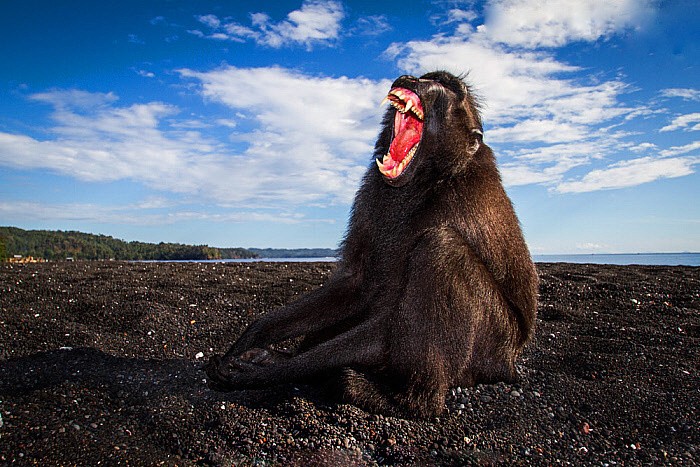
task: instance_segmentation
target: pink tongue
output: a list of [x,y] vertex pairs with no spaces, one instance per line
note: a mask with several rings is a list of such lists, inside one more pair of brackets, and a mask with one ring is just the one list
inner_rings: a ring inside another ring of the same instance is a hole
[[395,135],[390,146],[389,152],[392,159],[399,162],[405,158],[410,149],[418,143],[420,139],[420,134],[422,123],[416,119],[398,112],[397,111],[395,121]]

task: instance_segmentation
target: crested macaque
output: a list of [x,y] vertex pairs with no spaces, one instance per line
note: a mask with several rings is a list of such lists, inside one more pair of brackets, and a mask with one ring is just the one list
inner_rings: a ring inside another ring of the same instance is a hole
[[[447,389],[501,381],[511,382],[516,378],[515,361],[533,332],[536,317],[538,278],[511,203],[503,188],[492,150],[484,143],[481,119],[473,93],[461,78],[439,70],[419,77],[401,76],[393,84],[386,99],[389,103],[371,164],[356,195],[336,271],[324,286],[310,292],[287,306],[271,312],[250,325],[223,357],[213,356],[206,367],[210,387],[220,390],[261,388],[282,383],[338,377],[343,399],[369,411],[404,417],[432,417],[444,412]],[[297,350],[289,355],[273,350],[271,345],[304,336]]]

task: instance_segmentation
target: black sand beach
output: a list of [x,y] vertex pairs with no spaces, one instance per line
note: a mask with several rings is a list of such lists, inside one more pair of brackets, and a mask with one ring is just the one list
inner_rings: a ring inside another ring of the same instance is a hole
[[0,266],[0,465],[511,465],[515,464],[624,465],[700,465],[700,378],[700,268],[683,267],[540,264],[541,292],[537,332],[519,363],[520,382],[453,389],[448,398],[448,413],[434,420],[407,420],[369,414],[329,398],[318,388],[302,385],[218,394],[207,389],[201,367],[211,354],[223,352],[253,319],[324,283],[335,265],[328,263],[163,263],[75,262]]

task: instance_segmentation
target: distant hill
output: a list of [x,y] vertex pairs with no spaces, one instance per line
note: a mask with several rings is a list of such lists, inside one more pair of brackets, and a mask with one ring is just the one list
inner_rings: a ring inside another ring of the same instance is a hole
[[189,245],[174,243],[161,243],[127,242],[108,236],[69,231],[25,230],[13,227],[0,227],[0,260],[16,255],[29,256],[51,260],[63,260],[69,257],[79,260],[114,259],[119,260],[193,260],[255,258],[256,254],[243,248],[215,248],[204,245]]
[[334,257],[338,255],[338,250],[334,249],[322,248],[280,249],[266,248],[268,249],[251,248],[247,249],[261,258],[313,258]]

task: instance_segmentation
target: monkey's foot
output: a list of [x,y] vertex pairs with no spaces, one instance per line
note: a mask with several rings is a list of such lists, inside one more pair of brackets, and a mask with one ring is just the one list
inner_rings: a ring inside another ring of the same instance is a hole
[[267,366],[290,358],[292,354],[282,351],[278,351],[270,349],[252,348],[237,356],[232,357],[227,355],[223,357],[217,356],[212,356],[204,368],[208,377],[207,384],[212,389],[222,391],[229,391],[240,388],[238,383],[243,377],[244,373],[255,371],[261,367]]
[[210,389],[221,391],[230,391],[236,388],[232,383],[232,372],[223,365],[221,357],[216,355],[211,357],[206,365],[205,364],[204,370],[207,376],[207,384]]

